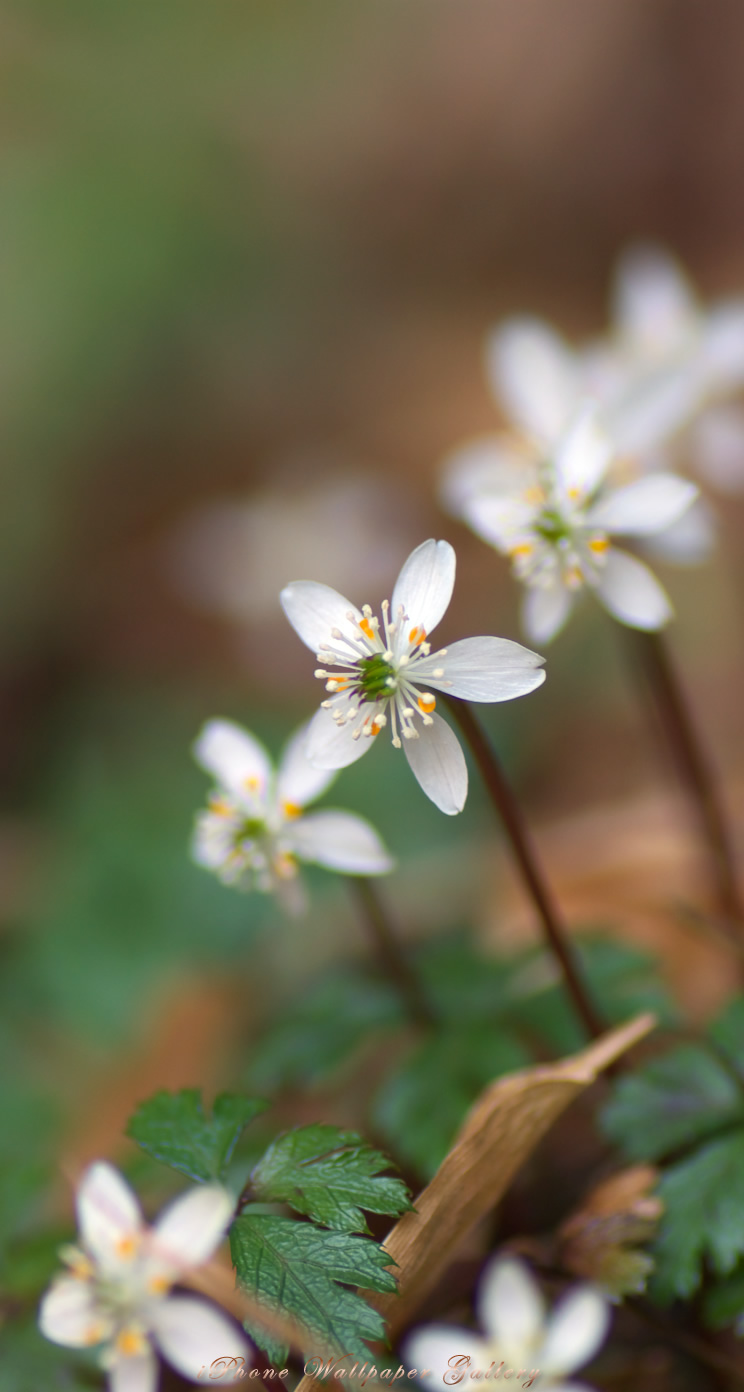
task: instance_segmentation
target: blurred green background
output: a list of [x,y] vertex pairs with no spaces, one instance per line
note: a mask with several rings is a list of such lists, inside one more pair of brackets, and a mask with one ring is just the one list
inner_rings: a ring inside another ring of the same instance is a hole
[[[203,719],[225,713],[262,735],[275,749],[318,700],[311,660],[285,622],[275,596],[289,578],[325,579],[361,603],[387,593],[406,553],[428,535],[445,535],[458,548],[458,590],[440,635],[491,632],[517,637],[517,598],[499,559],[436,509],[438,468],[450,448],[497,423],[482,371],[482,335],[500,315],[522,309],[547,314],[576,335],[602,327],[612,260],[629,239],[652,236],[675,248],[709,295],[744,286],[743,84],[744,11],[736,0],[377,0],[369,4],[103,0],[10,0],[0,14],[3,125],[0,146],[0,415],[4,534],[0,554],[0,966],[4,1162],[0,1222],[12,1242],[42,1215],[63,1212],[66,1179],[84,1159],[115,1147],[130,1102],[155,1086],[240,1083],[253,1036],[287,990],[325,962],[364,951],[343,887],[318,874],[310,919],[287,925],[269,903],[228,892],[188,862],[189,829],[207,788],[188,751]],[[528,702],[488,714],[488,722],[538,818],[633,795],[665,772],[652,758],[614,636],[587,610],[551,654],[548,685]],[[342,775],[329,800],[371,816],[402,864],[385,889],[414,934],[479,917],[493,888],[484,807],[476,787],[461,819],[441,818],[388,748]],[[731,501],[724,517],[723,565],[666,576],[682,615],[673,638],[720,755],[730,763],[738,712],[732,681],[741,667],[741,504]]]

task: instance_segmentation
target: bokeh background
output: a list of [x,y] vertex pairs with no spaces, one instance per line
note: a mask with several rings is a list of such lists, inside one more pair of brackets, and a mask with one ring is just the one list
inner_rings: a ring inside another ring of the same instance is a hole
[[[483,334],[500,316],[523,309],[547,315],[575,336],[603,327],[612,262],[629,240],[652,237],[677,250],[706,296],[744,288],[744,8],[732,0],[445,0],[285,3],[6,0],[0,18],[3,119],[0,148],[0,430],[4,532],[0,555],[0,922],[3,1154],[2,1225],[21,1232],[30,1212],[64,1213],[68,1179],[94,1154],[120,1155],[121,1128],[134,1102],[158,1086],[241,1084],[253,1039],[286,996],[327,961],[366,950],[343,886],[317,875],[309,919],[287,924],[270,904],[226,891],[188,861],[188,835],[207,787],[189,752],[202,721],[219,713],[239,719],[276,748],[319,698],[310,657],[284,621],[276,593],[289,578],[321,578],[361,602],[387,594],[407,551],[429,535],[446,536],[458,549],[458,586],[441,638],[486,631],[517,637],[517,596],[502,561],[436,507],[440,462],[453,447],[498,423],[482,369]],[[570,908],[660,955],[671,984],[699,1016],[726,995],[728,962],[668,925],[658,903],[698,874],[686,811],[651,736],[619,638],[588,608],[550,654],[548,684],[532,698],[486,718],[530,806]],[[330,801],[369,814],[401,861],[385,892],[413,936],[468,920],[496,947],[528,931],[476,786],[461,819],[441,818],[388,747],[342,775]],[[719,559],[701,572],[664,572],[679,612],[672,643],[735,803],[741,723],[743,504],[726,500]]]

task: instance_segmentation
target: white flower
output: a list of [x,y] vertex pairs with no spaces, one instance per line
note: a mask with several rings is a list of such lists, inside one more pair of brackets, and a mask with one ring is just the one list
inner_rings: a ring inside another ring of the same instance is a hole
[[467,488],[460,473],[459,513],[480,536],[511,558],[515,574],[527,587],[523,613],[524,629],[532,642],[546,642],[556,635],[568,618],[578,592],[589,588],[618,620],[630,626],[653,630],[665,625],[673,612],[665,591],[644,563],[609,542],[614,535],[648,538],[669,528],[689,507],[699,492],[693,483],[666,472],[653,473],[617,488],[605,482],[614,451],[593,409],[585,409],[574,420],[549,457],[519,462],[492,455],[489,472],[486,455],[474,456]]
[[282,590],[281,601],[291,625],[324,666],[314,674],[325,683],[329,696],[309,725],[307,756],[318,769],[337,769],[353,763],[367,751],[389,720],[393,746],[404,749],[411,769],[425,793],[448,816],[462,811],[467,796],[467,771],[462,750],[450,727],[435,712],[435,690],[470,701],[493,702],[515,698],[536,688],[543,682],[542,658],[516,643],[495,637],[468,638],[432,654],[428,637],[447,609],[453,591],[456,560],[454,550],[447,542],[430,540],[421,544],[407,559],[396,581],[391,602],[383,601],[381,622],[368,604],[361,610],[329,586],[309,581],[295,581]]
[[477,1308],[485,1338],[456,1326],[436,1325],[422,1328],[409,1336],[403,1348],[403,1359],[410,1368],[417,1368],[425,1385],[440,1392],[444,1385],[470,1384],[471,1374],[478,1373],[499,1379],[499,1364],[505,1377],[511,1367],[516,1386],[536,1385],[544,1392],[589,1392],[585,1384],[576,1383],[571,1375],[593,1358],[606,1337],[610,1317],[608,1303],[592,1286],[580,1285],[563,1297],[548,1318],[540,1291],[524,1262],[513,1258],[496,1258],[487,1265],[479,1286]]
[[521,317],[504,322],[488,340],[487,367],[493,393],[511,421],[542,448],[553,444],[587,396],[602,406],[606,424],[622,456],[635,458],[641,472],[669,465],[669,451],[682,431],[689,431],[693,457],[710,482],[725,491],[744,486],[744,410],[724,402],[744,386],[744,298],[721,301],[706,310],[676,260],[657,246],[636,246],[620,259],[614,281],[611,332],[603,339],[576,349],[540,319]]
[[[156,1350],[182,1375],[196,1382],[201,1369],[216,1359],[235,1360],[235,1370],[251,1362],[249,1345],[229,1318],[198,1297],[168,1293],[187,1271],[203,1264],[216,1249],[230,1221],[235,1203],[220,1185],[201,1185],[174,1200],[152,1228],[145,1227],[137,1198],[117,1170],[105,1162],[95,1162],[84,1172],[76,1197],[81,1246],[62,1248],[61,1255],[69,1270],[56,1279],[41,1301],[39,1316],[40,1331],[53,1342],[75,1348],[105,1344],[100,1360],[108,1372],[110,1392],[154,1392],[158,1381]],[[228,1384],[236,1380],[227,1370]]]
[[204,726],[193,748],[197,761],[218,782],[207,811],[198,815],[191,852],[196,862],[216,872],[225,884],[276,892],[290,911],[299,912],[304,904],[296,881],[298,860],[315,863],[340,873],[368,875],[387,874],[394,864],[373,827],[364,819],[349,812],[325,809],[306,816],[304,808],[326,791],[335,774],[312,767],[305,754],[307,724],[299,729],[288,742],[275,773],[268,753],[254,736],[228,720],[211,720]]

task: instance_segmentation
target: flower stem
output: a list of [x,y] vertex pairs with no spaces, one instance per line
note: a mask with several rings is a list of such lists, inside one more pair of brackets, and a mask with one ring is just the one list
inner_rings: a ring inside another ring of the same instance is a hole
[[405,954],[374,881],[364,876],[347,876],[347,882],[356,899],[380,966],[399,996],[411,1021],[417,1025],[429,1028],[436,1023],[436,1016],[427,998],[421,982]]
[[715,775],[698,735],[667,644],[660,632],[638,632],[634,636],[647,677],[678,768],[696,809],[707,845],[717,905],[730,934],[744,937],[744,906],[737,880],[731,839]]
[[451,700],[448,704],[460,727],[479,769],[495,811],[503,823],[524,881],[542,924],[547,942],[561,969],[566,988],[582,1024],[591,1038],[599,1038],[607,1028],[592,1000],[581,971],[575,951],[538,859],[525,819],[496,754],[467,703],[463,701]]

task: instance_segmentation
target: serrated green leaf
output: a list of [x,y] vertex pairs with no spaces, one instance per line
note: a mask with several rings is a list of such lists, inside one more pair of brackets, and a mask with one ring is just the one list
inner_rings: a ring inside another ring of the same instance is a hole
[[431,1177],[444,1157],[468,1109],[486,1085],[500,1075],[528,1065],[532,1061],[523,1044],[511,1035],[481,1023],[465,1019],[448,1027],[415,1048],[386,1082],[377,1097],[373,1112],[375,1123],[390,1142],[395,1154],[412,1165],[426,1179]]
[[257,1196],[266,1201],[283,1201],[299,1212],[330,1228],[347,1232],[369,1232],[362,1210],[396,1217],[411,1207],[408,1190],[400,1179],[379,1174],[392,1165],[386,1156],[370,1147],[357,1132],[339,1130],[334,1126],[316,1124],[302,1127],[280,1135],[268,1149],[250,1177]]
[[127,1124],[126,1133],[154,1158],[198,1181],[221,1180],[243,1128],[268,1107],[268,1103],[263,1100],[230,1093],[220,1094],[214,1101],[211,1117],[206,1116],[199,1089],[184,1089],[176,1093],[160,1091],[139,1106]]
[[[300,1323],[324,1348],[334,1352],[347,1352],[359,1358],[371,1357],[364,1340],[384,1339],[385,1327],[382,1317],[348,1286],[393,1293],[397,1287],[393,1276],[386,1268],[393,1263],[385,1251],[371,1239],[317,1228],[311,1224],[277,1216],[256,1214],[248,1210],[231,1225],[230,1236],[232,1257],[240,1286],[268,1307]],[[309,1347],[307,1354],[319,1351]]]
[[255,1320],[243,1320],[243,1327],[251,1340],[263,1351],[270,1365],[278,1369],[284,1367],[289,1353],[289,1345],[285,1342],[280,1341],[272,1332]]
[[736,1323],[738,1333],[742,1332],[741,1325],[744,1318],[744,1268],[740,1265],[729,1277],[709,1286],[702,1294],[702,1308],[704,1321],[710,1328],[721,1329]]
[[735,1080],[710,1050],[701,1045],[684,1045],[653,1061],[633,1074],[620,1079],[615,1086],[612,1098],[601,1113],[602,1128],[630,1159],[656,1159],[671,1152],[681,1145],[703,1139],[722,1126],[741,1118],[744,1124],[744,1100]]
[[703,1265],[706,1260],[718,1276],[729,1275],[744,1252],[744,1130],[703,1146],[695,1155],[670,1167],[663,1176],[657,1191],[665,1206],[660,1232],[653,1254],[656,1262],[656,1272],[650,1288],[663,1301],[675,1297],[688,1298],[699,1288],[703,1273]]

